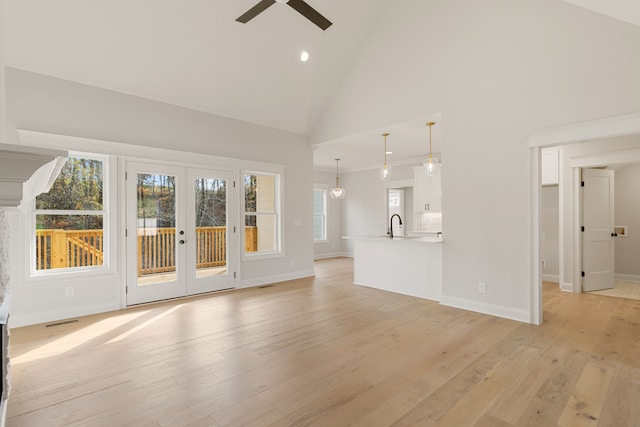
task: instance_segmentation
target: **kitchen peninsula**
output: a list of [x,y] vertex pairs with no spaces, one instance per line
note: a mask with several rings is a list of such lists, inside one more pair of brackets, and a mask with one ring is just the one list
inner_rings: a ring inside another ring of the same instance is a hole
[[442,292],[442,237],[395,237],[381,236],[357,237],[345,236],[344,239],[355,240],[354,263],[354,284],[436,301],[440,301]]

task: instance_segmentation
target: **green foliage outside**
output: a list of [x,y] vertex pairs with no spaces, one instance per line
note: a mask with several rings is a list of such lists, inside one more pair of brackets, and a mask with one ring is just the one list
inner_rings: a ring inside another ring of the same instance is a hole
[[[103,164],[99,160],[75,158],[69,157],[48,193],[44,193],[36,197],[36,210],[49,210],[66,211],[70,213],[79,210],[99,211],[103,210]],[[94,230],[102,228],[102,215],[64,215],[61,211],[59,215],[37,215],[36,229]]]
[[[137,193],[137,207],[139,219],[155,219],[155,226],[159,228],[175,227],[176,221],[175,215],[176,193],[176,183],[175,176],[155,174],[138,174]],[[203,178],[199,178],[194,181],[195,189],[195,211],[196,227],[226,226],[226,181],[222,180]]]
[[137,218],[143,219],[155,219],[157,227],[161,228],[170,227],[175,227],[176,221],[175,215],[176,189],[175,176],[152,174],[144,174],[138,173],[137,178]]
[[203,227],[226,226],[226,189],[227,191],[226,181],[222,180],[200,178],[195,180],[195,186],[196,204],[195,208],[196,220],[196,227]]
[[[244,177],[245,199],[245,212],[257,212],[257,175],[252,175],[246,174]],[[256,226],[257,219],[255,215],[245,215],[245,226]]]

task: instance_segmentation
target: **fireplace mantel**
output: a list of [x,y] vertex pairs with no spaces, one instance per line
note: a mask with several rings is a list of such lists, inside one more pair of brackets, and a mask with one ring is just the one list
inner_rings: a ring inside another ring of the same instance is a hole
[[[42,188],[46,191],[59,170],[60,164],[55,160],[64,159],[69,154],[65,151],[41,148],[37,148],[11,144],[0,144],[0,208],[14,208],[19,206],[23,197],[23,184],[32,178],[29,184],[36,188]],[[34,180],[40,182],[32,182]]]

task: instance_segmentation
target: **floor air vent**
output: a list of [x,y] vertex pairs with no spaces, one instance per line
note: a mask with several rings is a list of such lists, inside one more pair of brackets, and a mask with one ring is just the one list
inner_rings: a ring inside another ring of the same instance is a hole
[[46,328],[64,325],[78,322],[77,318],[73,320],[61,321],[62,322],[53,323],[45,325]]

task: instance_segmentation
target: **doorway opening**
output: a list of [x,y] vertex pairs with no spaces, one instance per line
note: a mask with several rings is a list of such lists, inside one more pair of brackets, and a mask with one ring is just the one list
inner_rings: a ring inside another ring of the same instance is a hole
[[[413,185],[413,180],[398,180],[385,183],[385,207],[386,211],[385,220],[385,230],[389,229],[390,219],[395,213],[402,218],[402,225],[398,228],[394,228],[394,234],[400,236],[406,234],[414,229],[414,217],[413,212],[414,208]],[[393,227],[398,227],[398,223]]]
[[[555,285],[568,292],[591,292],[595,295],[602,295],[634,299],[640,299],[640,268],[637,264],[637,254],[640,249],[640,237],[628,231],[640,229],[640,195],[637,191],[640,180],[640,163],[630,163],[623,163],[577,168],[578,182],[576,188],[579,199],[578,227],[580,231],[574,244],[578,246],[580,253],[580,273],[585,275],[579,279],[580,286],[574,290],[574,286],[560,280],[560,249],[559,230],[563,222],[560,213],[559,185],[557,181],[542,186],[540,204],[540,261],[543,281]],[[543,149],[542,163],[544,172],[545,157]],[[620,142],[614,139],[609,142],[616,144]]]
[[542,151],[544,147],[560,147],[561,157],[558,165],[559,187],[559,243],[558,252],[560,261],[558,278],[562,291],[581,292],[581,267],[580,230],[578,226],[580,222],[579,196],[580,168],[640,162],[640,112],[626,115],[613,117],[537,131],[530,135],[529,142],[531,149],[531,168],[532,174],[531,185],[531,242],[530,323],[541,324],[543,320],[542,311],[542,288],[543,272],[541,266],[541,245]]

